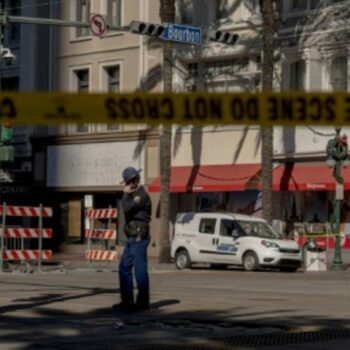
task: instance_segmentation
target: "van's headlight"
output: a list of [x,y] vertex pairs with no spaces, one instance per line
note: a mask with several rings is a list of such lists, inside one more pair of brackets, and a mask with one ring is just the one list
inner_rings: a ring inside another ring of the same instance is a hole
[[262,239],[261,244],[264,246],[268,248],[280,248],[278,244],[275,243],[270,241],[263,240]]

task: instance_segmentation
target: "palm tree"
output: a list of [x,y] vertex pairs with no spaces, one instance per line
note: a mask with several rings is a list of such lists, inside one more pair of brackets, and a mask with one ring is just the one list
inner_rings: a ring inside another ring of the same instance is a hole
[[[262,74],[262,91],[273,91],[274,52],[275,42],[274,38],[275,30],[274,5],[274,0],[265,0],[260,2],[263,24],[263,51]],[[272,222],[272,182],[273,160],[273,128],[267,128],[263,127],[261,131],[262,153],[262,200],[263,216],[268,222]]]
[[[160,140],[160,163],[161,181],[160,204],[160,242],[159,263],[170,263],[170,240],[169,231],[170,209],[170,190],[169,192],[171,176],[171,126],[164,125],[162,128],[162,132]],[[172,61],[173,51],[171,42],[163,42],[163,68],[164,92],[171,92],[173,83],[172,78]],[[175,23],[175,0],[160,0],[160,16],[162,23]]]

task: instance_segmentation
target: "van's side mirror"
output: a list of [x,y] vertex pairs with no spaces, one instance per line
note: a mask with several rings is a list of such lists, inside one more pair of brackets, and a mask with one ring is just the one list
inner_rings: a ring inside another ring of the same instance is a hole
[[233,229],[235,230],[232,230],[232,235],[233,239],[237,239],[239,237],[239,233],[237,229]]

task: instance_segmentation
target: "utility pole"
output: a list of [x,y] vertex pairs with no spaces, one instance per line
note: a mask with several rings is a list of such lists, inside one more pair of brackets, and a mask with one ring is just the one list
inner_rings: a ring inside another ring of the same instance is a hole
[[[171,126],[162,125],[162,128],[160,140],[160,169],[161,179],[160,202],[160,242],[159,263],[170,263],[170,232],[169,228],[170,214],[170,192],[171,170],[171,145],[172,131]],[[173,50],[173,46],[171,42],[163,42],[163,70],[164,92],[171,92],[173,83],[172,76]],[[175,0],[160,0],[160,15],[162,23],[175,23]]]
[[[268,92],[273,90],[274,55],[275,43],[275,27],[274,0],[262,0],[260,4],[263,22],[263,27],[262,31],[263,35],[263,51],[262,74],[262,90]],[[262,149],[261,147],[262,165],[262,183],[263,187],[262,192],[262,206],[263,216],[270,224],[272,221],[272,182],[273,160],[273,127],[262,127],[261,131]]]

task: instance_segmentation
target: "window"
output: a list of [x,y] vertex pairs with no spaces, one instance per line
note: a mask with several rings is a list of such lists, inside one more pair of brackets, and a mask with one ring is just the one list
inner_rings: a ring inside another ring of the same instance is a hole
[[217,1],[216,2],[216,19],[223,19],[228,17],[229,15],[229,0],[219,0]]
[[120,90],[120,67],[118,66],[112,66],[110,67],[106,67],[105,69],[107,76],[108,92],[119,92]]
[[238,224],[246,235],[255,237],[264,238],[279,239],[281,238],[280,234],[275,231],[271,226],[264,222],[244,221],[238,221]]
[[[83,22],[87,23],[89,22],[91,3],[90,5],[90,0],[77,0],[77,5],[76,9],[77,19],[78,22]],[[85,36],[89,35],[89,28],[77,28],[77,37]]]
[[200,233],[209,234],[214,234],[215,232],[216,219],[212,219],[206,218],[208,219],[201,219],[199,227],[199,231]]
[[248,1],[244,1],[244,5],[243,18],[244,20],[248,20],[253,16],[260,16],[260,13],[259,0],[246,0]]
[[291,9],[294,11],[302,11],[306,9],[307,9],[308,2],[305,0],[292,0],[291,3]]
[[178,4],[179,8],[179,12],[181,16],[181,22],[184,24],[193,24],[193,1],[191,0],[180,0]]
[[122,21],[121,16],[122,5],[121,0],[107,0],[107,16],[108,24],[116,26],[121,26]]
[[19,89],[19,77],[17,76],[13,77],[8,77],[1,79],[1,87],[3,91],[18,91]]
[[[77,84],[76,91],[81,93],[85,93],[89,92],[89,71],[88,69],[85,69],[81,70],[75,71],[75,73],[77,80]],[[89,126],[88,128],[88,124],[78,124],[76,128],[77,133],[78,132],[88,132]]]
[[[120,91],[120,67],[121,66],[117,65],[116,66],[112,66],[106,67],[104,69],[106,75],[107,81],[106,80],[107,86],[107,91],[109,92],[116,93]],[[117,124],[108,124],[107,126],[107,130],[117,130],[121,127]]]
[[332,59],[330,70],[330,84],[332,88],[333,91],[347,91],[348,87],[347,78],[348,80],[348,70],[347,57],[343,56],[340,56]]
[[290,89],[295,90],[304,90],[305,88],[305,61],[300,60],[295,62],[290,65]]
[[[18,23],[10,23],[9,22],[7,39],[9,44],[18,44],[20,40],[20,24]],[[19,0],[15,0],[13,1],[12,1],[8,4],[10,8],[9,9],[9,15],[16,16],[20,16],[21,14],[21,1]]]
[[79,70],[75,72],[77,79],[77,91],[80,92],[88,92],[89,90],[89,70],[87,69],[83,69],[85,70]]
[[287,5],[287,10],[296,11],[301,11],[312,10],[321,8],[333,5],[334,4],[338,3],[345,0],[290,0],[290,4],[289,9]]
[[220,236],[227,237],[232,237],[233,235],[233,231],[236,230],[238,231],[238,226],[235,221],[226,219],[222,219],[224,220],[221,220],[220,231]]

